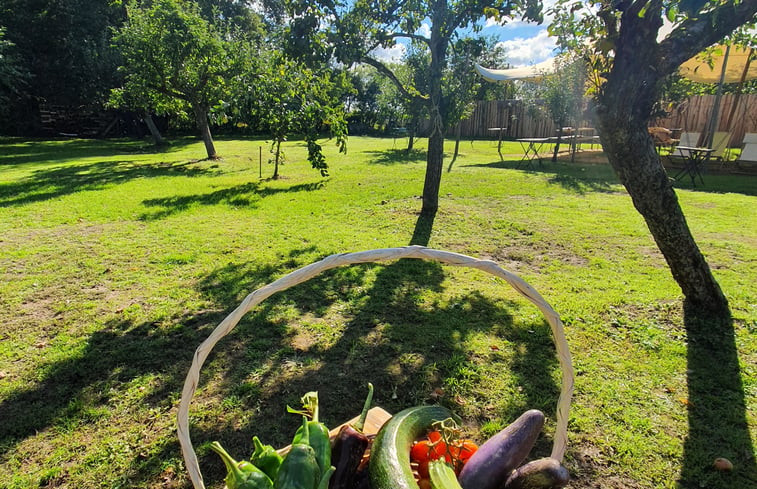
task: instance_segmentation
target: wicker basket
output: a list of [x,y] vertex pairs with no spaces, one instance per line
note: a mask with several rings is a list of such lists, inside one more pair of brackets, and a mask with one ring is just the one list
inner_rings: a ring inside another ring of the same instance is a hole
[[189,407],[199,382],[200,371],[207,357],[217,342],[232,330],[246,313],[271,295],[306,281],[327,270],[346,265],[394,260],[404,258],[425,259],[451,265],[467,267],[481,270],[503,279],[522,295],[539,308],[550,325],[562,374],[561,391],[558,401],[555,432],[551,457],[561,462],[567,445],[567,426],[574,379],[570,354],[562,323],[558,315],[539,293],[517,276],[501,268],[492,261],[482,260],[451,252],[436,250],[418,246],[408,246],[332,255],[295,271],[249,294],[236,309],[229,314],[197,349],[185,381],[177,415],[178,421],[177,433],[188,473],[195,489],[205,489],[196,453],[193,448],[189,432]]

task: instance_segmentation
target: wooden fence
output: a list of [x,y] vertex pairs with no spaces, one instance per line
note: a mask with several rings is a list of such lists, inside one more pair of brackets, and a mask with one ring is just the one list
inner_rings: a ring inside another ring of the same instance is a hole
[[[504,101],[479,101],[470,117],[460,122],[460,135],[465,138],[489,138],[496,139],[501,128],[503,138],[512,139],[530,137],[547,137],[556,135],[556,126],[548,117],[532,114],[521,100],[506,100]],[[451,129],[449,134],[452,138],[457,131],[457,127]]]
[[[498,135],[496,128],[504,128],[503,137],[510,139],[530,137],[548,137],[556,135],[556,126],[548,117],[531,113],[522,101],[516,100],[478,102],[471,116],[460,123],[460,133],[463,138],[485,138],[496,139]],[[732,135],[730,142],[731,148],[740,146],[745,133],[757,133],[757,94],[725,94],[721,99],[718,131],[730,131]],[[708,130],[709,117],[715,102],[715,95],[693,97],[674,108],[668,117],[656,119],[650,124],[690,132],[699,132],[703,134]],[[448,137],[454,137],[457,131],[457,126],[449,131]],[[590,126],[591,122],[583,121],[578,126]]]
[[[757,133],[757,94],[726,94],[721,97],[717,130],[731,132],[730,147],[739,147],[746,133]],[[703,134],[709,131],[709,122],[711,113],[715,103],[715,95],[705,95],[692,97],[672,110],[668,117],[656,119],[652,124],[673,129],[680,129],[687,132],[699,132]]]

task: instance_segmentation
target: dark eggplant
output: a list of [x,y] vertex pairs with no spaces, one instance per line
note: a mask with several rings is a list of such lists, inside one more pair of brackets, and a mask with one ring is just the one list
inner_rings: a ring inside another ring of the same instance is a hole
[[341,427],[335,438],[332,448],[331,461],[335,469],[329,483],[329,489],[350,489],[355,486],[358,470],[366,450],[370,444],[369,437],[362,432],[372,400],[373,392],[373,385],[368,383],[368,394],[360,417],[354,425],[347,424]]
[[561,488],[568,484],[570,478],[568,470],[555,459],[547,457],[530,462],[516,469],[508,478],[504,486],[505,489],[554,489]]
[[461,471],[458,478],[461,486],[465,489],[498,489],[505,482],[512,471],[521,465],[528,455],[535,443],[538,436],[542,429],[545,417],[541,411],[533,409],[526,412],[511,424],[482,444],[467,462]]

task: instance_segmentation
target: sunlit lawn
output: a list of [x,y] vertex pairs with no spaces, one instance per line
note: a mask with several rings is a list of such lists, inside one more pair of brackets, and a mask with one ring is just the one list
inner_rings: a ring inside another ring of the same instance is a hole
[[[577,377],[565,463],[575,480],[570,487],[635,488],[669,487],[748,488],[757,480],[753,450],[757,429],[757,266],[757,176],[706,174],[704,187],[677,181],[679,198],[692,231],[731,304],[735,334],[718,339],[721,351],[713,364],[702,341],[689,346],[680,293],[644,223],[610,169],[595,152],[530,166],[520,163],[521,145],[506,141],[501,162],[495,141],[463,141],[456,162],[446,158],[438,212],[433,222],[418,220],[425,165],[425,139],[408,155],[403,139],[351,138],[346,156],[325,141],[331,176],[323,178],[304,161],[305,149],[299,142],[287,143],[282,179],[269,181],[268,146],[257,140],[218,140],[221,161],[205,161],[201,143],[176,139],[168,150],[156,153],[144,141],[0,141],[0,474],[0,488],[189,487],[174,428],[181,386],[195,348],[246,294],[293,270],[334,253],[419,244],[493,260],[527,280],[562,315]],[[192,434],[208,487],[222,487],[223,467],[206,445],[218,439],[239,458],[249,456],[253,434],[277,446],[288,444],[298,420],[284,411],[308,390],[319,390],[324,420],[333,426],[360,411],[366,381],[376,384],[376,403],[391,412],[426,401],[438,387],[445,391],[440,401],[462,416],[469,434],[479,440],[497,431],[529,407],[547,412],[547,427],[531,457],[549,455],[560,378],[548,326],[538,311],[499,280],[475,271],[425,262],[395,262],[337,269],[263,302],[211,355],[192,407]],[[710,465],[716,456],[733,461],[733,473],[717,473]]]

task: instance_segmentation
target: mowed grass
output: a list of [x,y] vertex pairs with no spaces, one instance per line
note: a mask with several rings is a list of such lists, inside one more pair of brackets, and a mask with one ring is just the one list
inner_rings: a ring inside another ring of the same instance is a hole
[[[589,152],[532,168],[519,166],[520,146],[505,142],[502,162],[492,141],[463,142],[456,162],[445,161],[438,214],[432,219],[419,219],[425,163],[424,139],[407,155],[400,140],[352,137],[345,156],[324,140],[331,176],[324,178],[308,166],[302,143],[288,142],[281,180],[268,180],[266,142],[254,140],[218,140],[221,161],[206,161],[201,143],[178,139],[164,152],[135,141],[0,141],[0,487],[133,488],[190,487],[176,437],[175,420],[180,391],[195,348],[248,293],[292,271],[334,253],[418,244],[493,260],[528,281],[562,315],[577,377],[564,464],[571,470],[573,488],[746,488],[755,486],[754,440],[757,436],[757,213],[757,176],[706,174],[704,187],[679,181],[678,195],[692,231],[731,304],[733,321],[725,325],[686,315],[680,292],[644,223],[607,165],[586,163]],[[249,314],[211,353],[191,409],[192,437],[208,487],[222,488],[223,466],[207,445],[217,439],[240,459],[250,455],[253,434],[276,446],[288,445],[298,420],[284,410],[310,389],[320,392],[323,419],[332,427],[359,412],[367,381],[376,384],[376,403],[392,412],[435,398],[462,416],[469,435],[481,441],[530,408],[542,409],[549,416],[545,432],[530,457],[549,456],[561,378],[549,328],[539,311],[502,281],[480,272],[420,260],[341,267],[270,298]],[[717,456],[734,462],[732,473],[718,473],[711,466]]]

